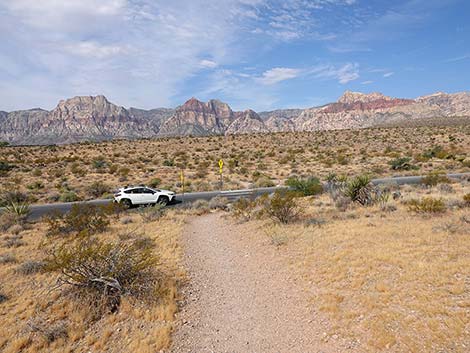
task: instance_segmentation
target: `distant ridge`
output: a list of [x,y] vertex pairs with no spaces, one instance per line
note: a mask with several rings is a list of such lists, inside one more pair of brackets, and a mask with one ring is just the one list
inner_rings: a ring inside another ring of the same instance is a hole
[[292,131],[307,131],[341,129],[353,129],[380,126],[404,125],[409,126],[422,125],[432,121],[433,125],[458,116],[460,122],[470,123],[470,92],[465,92],[450,94],[440,92],[412,99],[389,97],[377,92],[367,94],[358,92],[346,91],[337,101],[323,106],[304,109],[283,109],[259,113],[249,110],[242,112],[233,112],[229,105],[218,100],[211,100],[203,103],[194,97],[175,109],[163,108],[148,110],[133,108],[127,109],[109,102],[103,95],[93,96],[80,96],[60,101],[55,109],[48,111],[39,108],[10,112],[0,111],[0,140],[15,144],[60,144],[84,141],[97,141],[121,138],[129,139],[172,136],[194,136]]

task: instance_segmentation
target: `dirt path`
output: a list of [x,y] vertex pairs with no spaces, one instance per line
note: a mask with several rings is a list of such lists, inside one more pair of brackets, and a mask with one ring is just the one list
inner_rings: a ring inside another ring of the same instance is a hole
[[236,225],[218,213],[194,218],[186,228],[184,238],[186,256],[185,261],[190,273],[190,285],[185,294],[187,301],[179,318],[180,324],[175,333],[173,352],[264,352],[339,352],[345,350],[331,347],[332,342],[326,343],[321,340],[324,330],[308,306],[308,295],[302,291],[290,274],[283,261],[280,261],[273,246],[267,246],[266,239],[255,241],[242,233],[249,231],[245,225]]

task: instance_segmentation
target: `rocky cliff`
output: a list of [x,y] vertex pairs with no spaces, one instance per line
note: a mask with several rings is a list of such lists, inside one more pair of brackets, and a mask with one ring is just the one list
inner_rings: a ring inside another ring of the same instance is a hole
[[0,111],[0,140],[16,144],[43,144],[66,143],[88,140],[102,140],[120,138],[138,138],[145,137],[232,134],[291,131],[303,131],[364,128],[378,126],[409,125],[433,120],[433,124],[439,119],[444,122],[452,117],[466,117],[459,120],[470,123],[470,92],[457,93],[453,94],[439,93],[411,99],[389,97],[379,93],[366,94],[347,91],[336,102],[308,109],[288,109],[257,113],[251,110],[235,113],[227,104],[217,100],[202,102],[194,98],[175,109],[167,109],[163,108],[148,110],[133,108],[126,109],[109,102],[104,96],[94,96],[76,97],[61,101],[53,111],[38,109],[10,112]]

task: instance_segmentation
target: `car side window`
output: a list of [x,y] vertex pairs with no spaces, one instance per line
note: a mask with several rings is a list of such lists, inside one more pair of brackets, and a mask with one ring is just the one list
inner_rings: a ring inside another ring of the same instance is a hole
[[149,194],[153,194],[153,191],[151,189],[145,188],[143,190],[144,193]]

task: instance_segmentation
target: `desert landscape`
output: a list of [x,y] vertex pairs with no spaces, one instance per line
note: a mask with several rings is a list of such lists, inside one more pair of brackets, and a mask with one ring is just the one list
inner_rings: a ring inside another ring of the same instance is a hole
[[470,49],[469,1],[402,0],[388,1],[352,0],[66,0],[0,0],[0,353],[470,353]]

